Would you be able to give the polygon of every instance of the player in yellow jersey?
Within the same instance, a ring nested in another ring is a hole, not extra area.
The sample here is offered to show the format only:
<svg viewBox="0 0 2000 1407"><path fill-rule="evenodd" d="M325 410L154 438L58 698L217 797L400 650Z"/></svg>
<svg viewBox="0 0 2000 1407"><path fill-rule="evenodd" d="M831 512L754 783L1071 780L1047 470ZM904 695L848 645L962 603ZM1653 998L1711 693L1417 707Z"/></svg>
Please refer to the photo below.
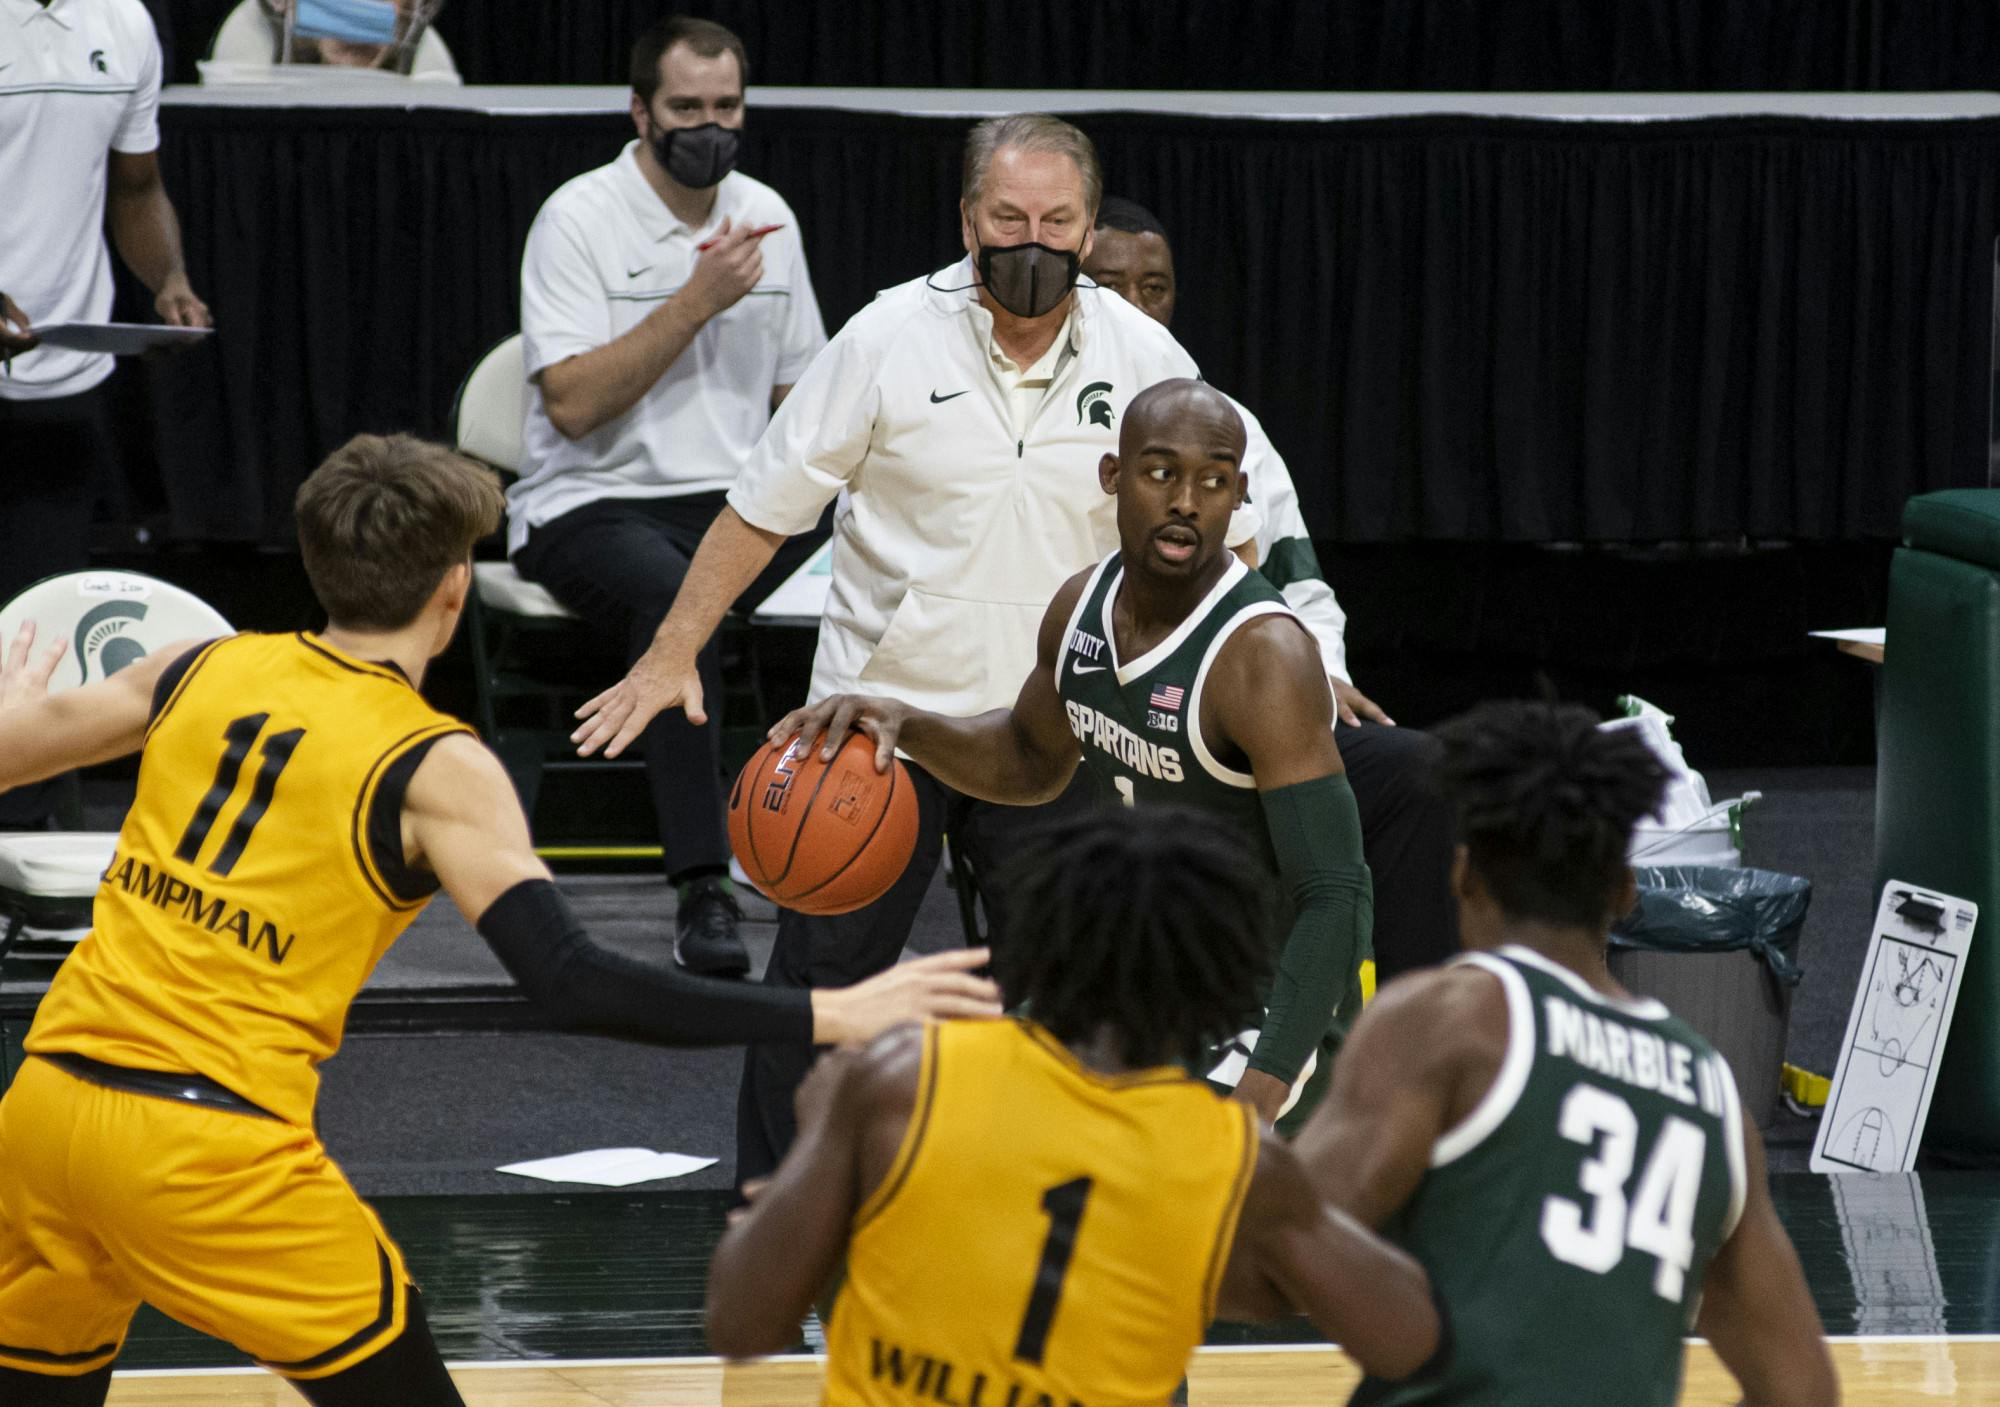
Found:
<svg viewBox="0 0 2000 1407"><path fill-rule="evenodd" d="M470 547L495 526L502 500L489 474L455 454L407 437L362 437L339 450L303 484L295 504L303 562L331 622L323 633L239 636L159 652L99 684L44 698L52 654L30 664L24 637L0 670L0 789L141 750L137 793L96 899L93 930L58 971L25 1042L29 1058L0 1103L0 1401L11 1407L102 1403L128 1322L141 1300L243 1349L321 1404L458 1404L398 1250L319 1145L311 1124L318 1063L336 1050L348 1006L380 956L441 884L530 995L568 1026L669 1044L855 1040L921 1014L995 1014L991 985L969 974L979 952L909 964L853 989L799 993L703 979L619 957L587 939L531 847L528 826L502 766L461 723L433 710L417 692L427 665L448 643L470 590Z"/></svg>
<svg viewBox="0 0 2000 1407"><path fill-rule="evenodd" d="M729 1356L773 1352L796 1340L804 1311L845 1260L846 1275L830 1320L824 1401L837 1407L1140 1407L1168 1402L1214 1314L1261 1319L1296 1304L1373 1373L1393 1380L1432 1371L1442 1332L1427 1280L1412 1261L1315 1198L1296 1159L1254 1112L1185 1072L1260 1003L1267 964L1265 885L1246 845L1205 813L1167 806L1062 821L1021 857L1019 933L1034 937L1002 948L1003 989L1023 998L1034 1019L911 1027L821 1064L800 1092L800 1137L770 1183L718 1246L709 1276L708 1333Z"/></svg>

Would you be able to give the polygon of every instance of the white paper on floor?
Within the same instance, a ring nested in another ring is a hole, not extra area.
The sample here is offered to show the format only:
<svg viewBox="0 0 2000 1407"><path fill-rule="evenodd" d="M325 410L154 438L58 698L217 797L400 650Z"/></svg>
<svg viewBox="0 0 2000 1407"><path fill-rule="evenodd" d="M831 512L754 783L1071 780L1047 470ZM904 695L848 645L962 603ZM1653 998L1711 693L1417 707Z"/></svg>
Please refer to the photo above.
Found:
<svg viewBox="0 0 2000 1407"><path fill-rule="evenodd" d="M502 1166L496 1171L548 1181L579 1183L611 1187L625 1187L644 1182L687 1175L714 1165L718 1159L663 1152L642 1148L612 1148L585 1151Z"/></svg>

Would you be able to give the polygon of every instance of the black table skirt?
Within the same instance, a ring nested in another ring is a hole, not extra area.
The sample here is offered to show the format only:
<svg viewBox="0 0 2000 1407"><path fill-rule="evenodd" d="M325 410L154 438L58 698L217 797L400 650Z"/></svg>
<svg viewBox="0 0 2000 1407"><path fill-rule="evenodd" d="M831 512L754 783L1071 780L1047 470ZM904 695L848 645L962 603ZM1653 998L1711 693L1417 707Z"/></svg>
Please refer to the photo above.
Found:
<svg viewBox="0 0 2000 1407"><path fill-rule="evenodd" d="M1991 88L2000 69L2000 7L1983 0L1380 0L951 0L448 0L437 23L468 83L624 83L631 41L668 9L700 14L731 26L746 41L756 82L789 85L1293 91L1922 91ZM176 81L192 82L217 29L238 0L146 0L174 41Z"/></svg>
<svg viewBox="0 0 2000 1407"><path fill-rule="evenodd" d="M2000 122L1728 119L1627 123L1428 116L1319 123L1107 113L1081 120L1103 148L1108 188L1153 206L1174 234L1182 284L1176 331L1215 382L1256 410L1292 467L1313 532L1332 541L1848 539L1893 534L1903 499L1929 489L1986 482L1995 234L2000 231ZM439 110L173 108L165 109L162 161L185 231L192 275L222 329L208 348L148 369L171 531L183 538L284 541L295 484L325 452L359 430L444 432L457 383L482 350L516 328L518 261L529 221L558 183L613 156L632 130L624 115L526 117ZM754 110L744 168L775 185L795 207L830 330L874 293L956 257L960 120L806 109Z"/></svg>

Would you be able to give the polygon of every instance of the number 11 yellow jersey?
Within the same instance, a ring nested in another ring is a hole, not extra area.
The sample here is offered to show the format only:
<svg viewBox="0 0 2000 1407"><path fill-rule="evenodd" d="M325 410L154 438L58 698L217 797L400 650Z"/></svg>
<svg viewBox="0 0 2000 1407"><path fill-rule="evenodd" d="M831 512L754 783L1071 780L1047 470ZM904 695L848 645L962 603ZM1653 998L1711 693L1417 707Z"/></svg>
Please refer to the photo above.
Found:
<svg viewBox="0 0 2000 1407"><path fill-rule="evenodd" d="M239 635L210 643L163 675L141 760L136 795L95 898L92 931L66 960L45 996L24 1046L31 1053L70 1052L124 1067L202 1074L294 1125L310 1128L319 1062L337 1050L348 1007L375 964L437 888L435 879L402 865L400 818L403 789L431 743L466 726L431 707L397 668L346 656L313 635Z"/></svg>
<svg viewBox="0 0 2000 1407"><path fill-rule="evenodd" d="M846 1278L829 1327L826 1401L836 1407L904 1407L919 1402L949 1407L1121 1407L1166 1403L1205 1333L1257 1152L1255 1113L1172 1068L1109 1076L1090 1071L1046 1031L1028 1020L934 1025L926 1028L917 1106L892 1170L854 1220Z"/></svg>

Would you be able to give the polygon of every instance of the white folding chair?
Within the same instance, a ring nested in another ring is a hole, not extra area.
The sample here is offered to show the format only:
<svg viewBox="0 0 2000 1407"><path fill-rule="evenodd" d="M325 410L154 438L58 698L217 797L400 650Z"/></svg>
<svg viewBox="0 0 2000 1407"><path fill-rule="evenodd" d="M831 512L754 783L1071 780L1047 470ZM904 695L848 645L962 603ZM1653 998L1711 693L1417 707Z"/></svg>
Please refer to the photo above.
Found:
<svg viewBox="0 0 2000 1407"><path fill-rule="evenodd" d="M88 571L47 578L27 588L0 608L0 641L11 643L24 622L36 624L38 650L60 639L68 648L49 684L53 693L100 681L169 643L231 635L234 628L214 608L178 586L143 574L119 571ZM84 832L0 832L0 959L19 942L64 949L89 930L92 896L115 847L116 833Z"/></svg>
<svg viewBox="0 0 2000 1407"><path fill-rule="evenodd" d="M457 450L511 475L519 474L522 460L522 429L528 393L521 338L517 332L499 343L480 358L462 383L452 417ZM521 577L508 561L474 563L474 573L478 599L490 609L528 618L561 619L571 616L544 588Z"/></svg>

